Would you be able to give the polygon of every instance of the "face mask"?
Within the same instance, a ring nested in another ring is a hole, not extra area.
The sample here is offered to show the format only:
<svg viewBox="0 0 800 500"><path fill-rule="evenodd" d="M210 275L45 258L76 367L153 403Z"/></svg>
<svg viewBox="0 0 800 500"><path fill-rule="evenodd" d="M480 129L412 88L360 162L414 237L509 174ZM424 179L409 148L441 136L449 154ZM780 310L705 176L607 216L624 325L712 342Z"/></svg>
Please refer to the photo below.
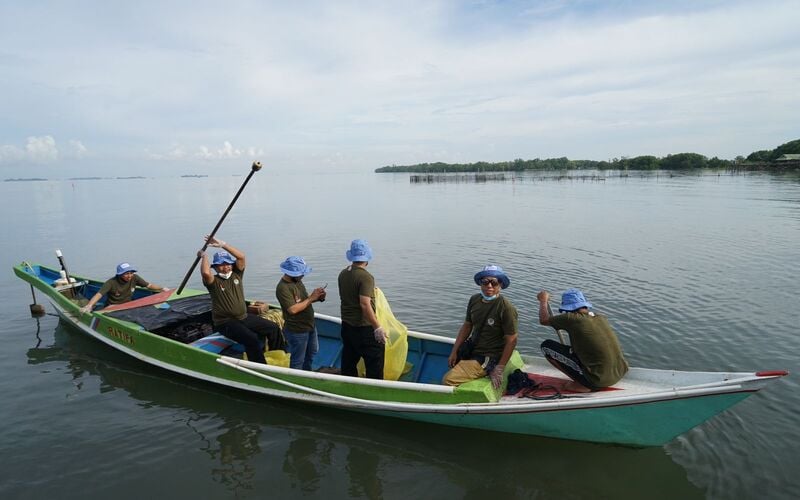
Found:
<svg viewBox="0 0 800 500"><path fill-rule="evenodd" d="M229 272L224 274L220 273L217 275L223 279L227 279L226 280L230 278L232 274L232 271Z"/></svg>
<svg viewBox="0 0 800 500"><path fill-rule="evenodd" d="M494 296L489 296L485 295L481 290L481 295L484 301L492 301L498 298L499 296L499 294L493 295Z"/></svg>

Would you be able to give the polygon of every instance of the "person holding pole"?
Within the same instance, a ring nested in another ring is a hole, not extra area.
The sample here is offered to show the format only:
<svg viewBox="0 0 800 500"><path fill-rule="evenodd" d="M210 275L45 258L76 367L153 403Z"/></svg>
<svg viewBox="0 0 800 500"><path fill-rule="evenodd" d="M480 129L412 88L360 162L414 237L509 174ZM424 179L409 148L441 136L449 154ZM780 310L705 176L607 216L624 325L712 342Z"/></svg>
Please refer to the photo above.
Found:
<svg viewBox="0 0 800 500"><path fill-rule="evenodd" d="M571 379L563 388L575 392L588 392L611 386L620 380L627 372L629 367L624 357L617 337L605 316L591 312L592 305L585 298L582 292L575 288L570 288L563 293L558 315L551 315L548 304L550 295L545 289L536 294L539 302L539 324L551 326L557 330L563 329L568 332L570 340L569 346L551 339L543 341L540 348L547 360Z"/></svg>
<svg viewBox="0 0 800 500"><path fill-rule="evenodd" d="M213 238L227 216L233 207L246 186L255 173L261 170L262 166L260 162L256 161L251 165L251 170L228 206L206 240ZM176 293L180 295L201 258L201 253L204 253L209 243L206 243L202 248L187 272L178 288Z"/></svg>
<svg viewBox="0 0 800 500"><path fill-rule="evenodd" d="M127 262L123 262L118 265L116 269L116 275L105 282L96 294L91 298L87 304L80 308L80 313L85 314L91 311L97 302L104 296L106 296L106 306L125 303L131 301L136 287L144 287L158 292L168 290L168 288L148 282L136 273L137 271L134 266Z"/></svg>
<svg viewBox="0 0 800 500"><path fill-rule="evenodd" d="M211 265L204 250L199 250L198 255L201 265L201 274L203 283L208 290L212 301L212 321L216 331L244 346L249 361L266 364L263 343L266 339L268 350L284 350L286 344L278 325L255 314L248 313L244 294L243 277L246 264L245 253L233 246L212 236L206 236L206 245L202 248L209 246L222 249L213 256ZM216 274L212 273L212 266Z"/></svg>

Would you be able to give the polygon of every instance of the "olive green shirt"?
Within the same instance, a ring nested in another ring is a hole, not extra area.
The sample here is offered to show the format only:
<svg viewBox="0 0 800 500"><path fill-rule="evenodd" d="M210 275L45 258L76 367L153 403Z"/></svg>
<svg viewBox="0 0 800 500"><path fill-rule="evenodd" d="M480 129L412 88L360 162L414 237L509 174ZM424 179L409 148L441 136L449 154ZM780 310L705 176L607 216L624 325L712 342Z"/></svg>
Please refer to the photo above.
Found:
<svg viewBox="0 0 800 500"><path fill-rule="evenodd" d="M204 284L208 290L212 301L212 320L215 326L221 325L230 320L244 320L247 316L247 309L245 301L242 278L243 276L243 271L239 271L234 265L232 273L229 279L225 279L216 274L212 284Z"/></svg>
<svg viewBox="0 0 800 500"><path fill-rule="evenodd" d="M284 328L291 332L302 333L309 332L314 330L314 311L311 303L303 310L295 314L290 314L288 311L290 307L307 299L309 295L302 281L296 282L291 282L281 279L278 283L276 289L276 297L282 309L283 316L285 323Z"/></svg>
<svg viewBox="0 0 800 500"><path fill-rule="evenodd" d="M594 386L599 388L611 386L620 380L628 371L628 365L624 357L617 337L605 316L592 313L588 314L570 312L550 317L550 325L556 328L565 330L569 333L571 345L573 350L585 368L586 377Z"/></svg>
<svg viewBox="0 0 800 500"><path fill-rule="evenodd" d="M374 291L375 286L373 277L365 268L358 266L349 266L341 271L338 277L338 283L341 306L341 320L352 326L372 326L363 316L360 304L360 296L367 296L371 298L371 306L375 312Z"/></svg>
<svg viewBox="0 0 800 500"><path fill-rule="evenodd" d="M146 287L150 284L137 274L134 274L131 280L126 283L117 276L108 279L100 288L99 293L106 296L106 306L125 303L130 301L135 290L136 286Z"/></svg>
<svg viewBox="0 0 800 500"><path fill-rule="evenodd" d="M485 302L479 292L469 299L465 321L472 323L472 336L478 333L478 339L473 351L474 354L496 358L501 356L505 347L505 336L512 336L517 333L518 325L518 315L515 307L505 296L501 295L493 301Z"/></svg>

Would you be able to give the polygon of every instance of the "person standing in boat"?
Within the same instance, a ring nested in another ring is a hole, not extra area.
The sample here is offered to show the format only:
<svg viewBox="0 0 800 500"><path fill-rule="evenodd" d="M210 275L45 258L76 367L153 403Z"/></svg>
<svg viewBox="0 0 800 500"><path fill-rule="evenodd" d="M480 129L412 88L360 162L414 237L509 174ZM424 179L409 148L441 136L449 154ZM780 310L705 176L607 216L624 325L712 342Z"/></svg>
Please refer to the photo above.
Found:
<svg viewBox="0 0 800 500"><path fill-rule="evenodd" d="M313 359L319 348L318 337L315 325L314 310L312 304L318 301L324 301L326 296L325 288L317 287L309 295L302 281L304 276L311 272L313 268L309 267L301 256L289 256L279 266L283 275L276 288L276 295L282 310L284 321L284 335L287 340L290 356L290 368L307 370L311 370Z"/></svg>
<svg viewBox="0 0 800 500"><path fill-rule="evenodd" d="M206 253L202 250L198 252L201 262L200 269L203 283L208 290L212 301L212 320L216 331L244 346L249 361L266 364L263 341L267 342L268 350L282 350L286 346L278 325L255 314L248 313L243 288L243 278L246 262L245 253L219 239L206 237L209 246L221 248L214 256L210 266ZM216 274L211 271L212 266Z"/></svg>
<svg viewBox="0 0 800 500"><path fill-rule="evenodd" d="M468 302L465 320L458 333L448 360L450 370L443 376L443 384L454 386L489 375L494 387L499 388L502 384L505 367L517 344L518 316L515 306L500 291L510 286L510 280L501 267L494 265L488 265L474 275L474 282L480 286L480 293L471 296ZM466 343L472 348L468 351L460 348Z"/></svg>
<svg viewBox="0 0 800 500"><path fill-rule="evenodd" d="M350 249L346 251L346 259L352 263L339 273L338 284L341 306L341 336L343 345L341 365L341 375L358 376L357 367L359 359L364 358L367 378L383 379L385 347L388 333L379 325L375 312L374 293L375 285L373 276L366 269L374 254L366 240L356 239L351 242Z"/></svg>
<svg viewBox="0 0 800 500"><path fill-rule="evenodd" d="M545 340L541 345L541 350L549 362L572 379L564 388L577 392L588 392L611 386L619 381L628 372L628 365L624 357L617 337L605 316L591 312L592 305L585 298L582 292L574 287L563 292L559 310L562 314L551 316L548 309L549 293L543 289L536 295L539 302L539 324L551 326L558 330L562 329L568 332L571 346L564 345L552 339Z"/></svg>
<svg viewBox="0 0 800 500"><path fill-rule="evenodd" d="M97 302L104 296L106 296L106 306L125 303L131 301L133 293L137 286L160 292L170 289L155 284L149 283L136 273L137 271L134 266L127 262L123 262L118 265L116 269L116 275L105 282L97 293L91 298L87 304L80 308L80 313L85 314L91 311Z"/></svg>

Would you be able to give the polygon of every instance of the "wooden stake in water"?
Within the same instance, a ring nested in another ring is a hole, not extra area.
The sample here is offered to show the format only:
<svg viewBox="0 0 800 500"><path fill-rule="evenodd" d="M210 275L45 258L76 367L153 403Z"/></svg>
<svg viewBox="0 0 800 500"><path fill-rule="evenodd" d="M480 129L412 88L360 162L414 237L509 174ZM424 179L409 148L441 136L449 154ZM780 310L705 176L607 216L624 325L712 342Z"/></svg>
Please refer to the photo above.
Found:
<svg viewBox="0 0 800 500"><path fill-rule="evenodd" d="M31 290L33 299L33 303L30 306L31 317L39 317L44 315L45 311L44 307L36 302L36 298L34 288L31 284Z"/></svg>

